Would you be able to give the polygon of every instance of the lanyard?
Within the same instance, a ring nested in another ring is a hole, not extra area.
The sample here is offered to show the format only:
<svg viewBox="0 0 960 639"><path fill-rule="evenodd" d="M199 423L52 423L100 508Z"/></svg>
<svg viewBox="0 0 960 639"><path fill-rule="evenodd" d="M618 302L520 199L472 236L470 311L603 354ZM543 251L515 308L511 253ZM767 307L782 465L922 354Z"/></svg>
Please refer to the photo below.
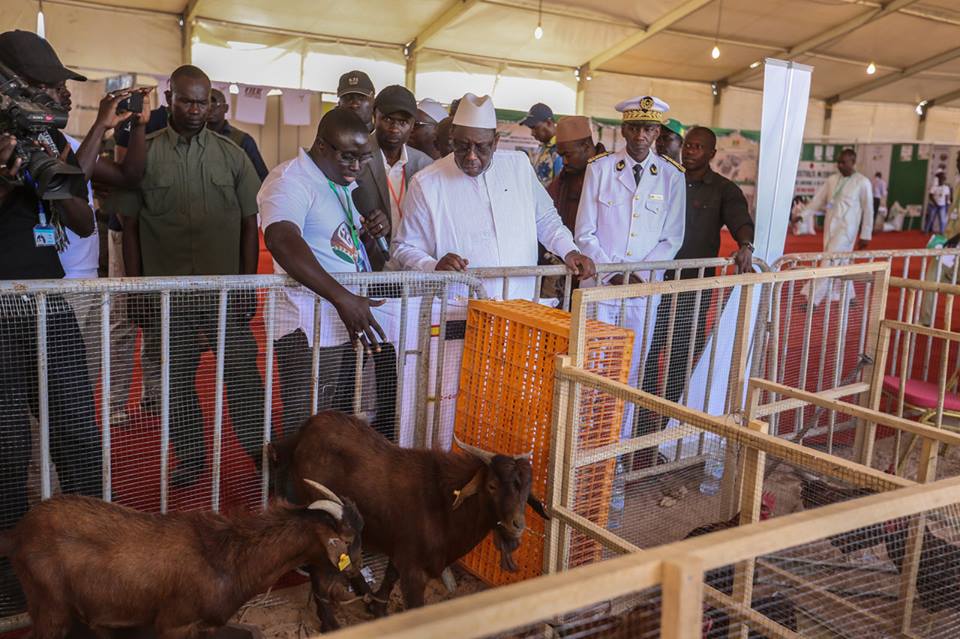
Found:
<svg viewBox="0 0 960 639"><path fill-rule="evenodd" d="M351 199L347 191L346 187L342 187L347 204L345 204L335 183L328 178L328 185L333 192L344 214L345 221L348 227L354 247L358 253L358 257L356 264L358 271L367 271L367 265L363 246L359 239L358 234L353 218L353 212L351 203Z"/></svg>
<svg viewBox="0 0 960 639"><path fill-rule="evenodd" d="M387 177L387 183L390 194L393 201L396 206L399 218L403 219L403 214L400 203L405 193L406 183L406 175L405 166L402 166L401 182L399 195L397 194L389 177Z"/></svg>

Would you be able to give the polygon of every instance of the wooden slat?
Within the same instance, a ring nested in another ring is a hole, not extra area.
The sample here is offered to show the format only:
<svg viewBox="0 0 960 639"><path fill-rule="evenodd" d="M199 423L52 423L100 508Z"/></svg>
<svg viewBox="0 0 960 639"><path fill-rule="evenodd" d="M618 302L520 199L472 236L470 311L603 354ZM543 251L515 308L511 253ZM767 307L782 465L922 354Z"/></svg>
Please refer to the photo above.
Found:
<svg viewBox="0 0 960 639"><path fill-rule="evenodd" d="M892 320L884 320L883 325L893 330L922 335L952 342L960 342L960 333L937 329L920 325Z"/></svg>
<svg viewBox="0 0 960 639"><path fill-rule="evenodd" d="M704 597L706 602L713 606L721 609L735 622L747 623L753 629L761 632L769 639L804 639L801 635L784 627L751 608L746 608L735 600L722 592L705 585L704 590Z"/></svg>
<svg viewBox="0 0 960 639"><path fill-rule="evenodd" d="M679 557L663 561L662 569L662 603L660 637L664 639L688 639L699 636L702 632L703 609L702 605L704 584L703 579L704 572L702 562L693 557Z"/></svg>
<svg viewBox="0 0 960 639"><path fill-rule="evenodd" d="M563 520L573 528L610 550L622 554L634 553L642 549L630 543L604 528L568 509L563 507L557 507L550 513L553 517Z"/></svg>
<svg viewBox="0 0 960 639"><path fill-rule="evenodd" d="M953 446L960 446L960 435L946 430L936 428L914 421L891 415L840 400L824 398L821 393L814 393L785 386L781 384L754 378L749 383L760 389L799 399L810 404L832 410L877 424L881 425Z"/></svg>
<svg viewBox="0 0 960 639"><path fill-rule="evenodd" d="M672 294L691 291L741 287L751 285L758 285L776 282L802 281L826 278L835 278L842 279L870 275L889 270L889 264L885 263L867 263L772 272L744 274L650 283L584 288L578 289L573 299L580 295L583 305L602 301L649 297L655 295L666 293ZM584 318L573 312L575 326Z"/></svg>
<svg viewBox="0 0 960 639"><path fill-rule="evenodd" d="M824 474L850 483L880 491L891 490L915 484L909 480L891 475L814 449L808 448L768 434L752 432L745 428L735 425L729 417L722 419L694 409L674 403L616 381L607 379L593 373L575 368L564 367L559 375L584 385L632 402L637 405L726 438L729 444L734 443L749 446L781 458L788 463L801 466L819 474Z"/></svg>
<svg viewBox="0 0 960 639"><path fill-rule="evenodd" d="M803 407L807 405L806 401L802 399L784 399L769 403L757 406L756 413L751 416L756 419L773 415ZM867 391L871 389L871 384L866 382L861 382L817 392L817 396L831 399L856 395Z"/></svg>

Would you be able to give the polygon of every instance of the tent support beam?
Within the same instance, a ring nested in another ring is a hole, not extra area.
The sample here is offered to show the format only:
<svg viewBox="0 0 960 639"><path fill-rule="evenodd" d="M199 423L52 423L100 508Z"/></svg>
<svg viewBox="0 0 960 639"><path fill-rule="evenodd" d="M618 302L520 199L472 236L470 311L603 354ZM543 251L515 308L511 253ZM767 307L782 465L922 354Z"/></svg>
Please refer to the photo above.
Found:
<svg viewBox="0 0 960 639"><path fill-rule="evenodd" d="M960 46L911 65L897 73L892 73L849 89L840 92L827 99L828 104L835 104L841 101L849 100L874 90L881 88L958 58L960 58Z"/></svg>
<svg viewBox="0 0 960 639"><path fill-rule="evenodd" d="M412 47L411 52L415 54L425 47L428 40L461 16L478 4L481 0L454 0L443 13L426 25L413 39L411 43Z"/></svg>
<svg viewBox="0 0 960 639"><path fill-rule="evenodd" d="M575 114L580 115L586 115L585 103L586 101L586 91L588 82L586 79L586 72L582 70L578 77L577 84L576 93Z"/></svg>
<svg viewBox="0 0 960 639"><path fill-rule="evenodd" d="M719 128L722 100L724 91L726 86L716 82L712 87L713 95L711 118L711 128Z"/></svg>
<svg viewBox="0 0 960 639"><path fill-rule="evenodd" d="M819 46L823 45L879 19L899 11L918 1L919 0L892 0L881 7L875 8L861 14L850 20L825 31L790 48L785 55L779 57L785 60L793 60ZM725 80L730 84L739 83L751 77L756 73L756 69L747 68L728 76Z"/></svg>
<svg viewBox="0 0 960 639"><path fill-rule="evenodd" d="M582 66L595 70L607 62L638 45L709 4L713 0L687 0L650 25L646 30L641 30L622 40L611 47L595 55Z"/></svg>
<svg viewBox="0 0 960 639"><path fill-rule="evenodd" d="M946 104L956 100L960 99L960 90L955 90L932 99L928 100L924 106L924 115L934 106Z"/></svg>
<svg viewBox="0 0 960 639"><path fill-rule="evenodd" d="M826 138L830 136L831 131L832 119L832 112L833 106L829 103L825 105L824 114L824 118L822 132L822 137Z"/></svg>
<svg viewBox="0 0 960 639"><path fill-rule="evenodd" d="M404 47L405 59L405 86L410 92L416 94L417 59L417 52L409 44Z"/></svg>
<svg viewBox="0 0 960 639"><path fill-rule="evenodd" d="M917 141L923 141L925 137L928 109L924 107L918 117L916 137Z"/></svg>

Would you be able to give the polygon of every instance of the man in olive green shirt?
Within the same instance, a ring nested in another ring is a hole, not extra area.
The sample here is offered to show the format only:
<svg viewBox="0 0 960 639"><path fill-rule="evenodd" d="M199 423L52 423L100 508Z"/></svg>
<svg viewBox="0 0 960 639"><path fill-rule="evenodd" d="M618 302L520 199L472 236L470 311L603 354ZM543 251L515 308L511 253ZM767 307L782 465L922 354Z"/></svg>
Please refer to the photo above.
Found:
<svg viewBox="0 0 960 639"><path fill-rule="evenodd" d="M256 195L261 183L244 151L229 139L206 128L211 87L209 79L200 69L187 65L174 71L167 97L170 119L166 128L148 135L146 172L138 189L116 193L110 207L124 216L123 250L127 277L255 274L259 252ZM178 464L170 481L175 488L191 485L199 479L205 465L204 421L196 388L196 373L202 352L218 345L218 294L214 292L182 292L171 296L170 327L170 434ZM255 463L259 463L263 413L264 388L257 364L258 347L248 323L256 311L255 291L232 291L228 298L225 350L225 381L231 419L239 441ZM151 295L134 313L144 331L160 331L158 295Z"/></svg>

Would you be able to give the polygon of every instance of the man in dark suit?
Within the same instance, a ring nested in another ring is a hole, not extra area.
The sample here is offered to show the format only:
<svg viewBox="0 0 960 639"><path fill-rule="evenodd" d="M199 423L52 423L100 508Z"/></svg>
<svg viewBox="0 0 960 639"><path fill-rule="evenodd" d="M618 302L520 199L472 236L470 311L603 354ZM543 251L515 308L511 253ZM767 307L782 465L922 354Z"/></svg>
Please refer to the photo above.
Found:
<svg viewBox="0 0 960 639"><path fill-rule="evenodd" d="M389 227L386 237L388 244L403 215L402 202L409 182L413 175L433 162L429 156L407 145L417 116L418 106L412 93L402 86L394 85L385 88L377 95L374 105L374 131L371 135L371 144L373 148L373 159L363 167L358 180L358 188L374 192L376 197L371 199L379 204L378 210L386 215L377 216L377 222ZM368 254L375 270L393 270L377 246L368 246Z"/></svg>

